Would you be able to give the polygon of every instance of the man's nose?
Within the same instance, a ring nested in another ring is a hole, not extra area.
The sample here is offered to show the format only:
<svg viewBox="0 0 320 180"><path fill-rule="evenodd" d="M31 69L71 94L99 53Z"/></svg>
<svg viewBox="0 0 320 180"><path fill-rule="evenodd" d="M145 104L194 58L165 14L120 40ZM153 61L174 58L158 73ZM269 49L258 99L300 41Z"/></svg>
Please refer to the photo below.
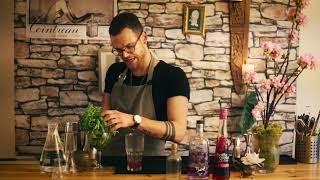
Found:
<svg viewBox="0 0 320 180"><path fill-rule="evenodd" d="M129 53L125 51L123 51L122 54L123 58L125 59L130 56L130 53Z"/></svg>

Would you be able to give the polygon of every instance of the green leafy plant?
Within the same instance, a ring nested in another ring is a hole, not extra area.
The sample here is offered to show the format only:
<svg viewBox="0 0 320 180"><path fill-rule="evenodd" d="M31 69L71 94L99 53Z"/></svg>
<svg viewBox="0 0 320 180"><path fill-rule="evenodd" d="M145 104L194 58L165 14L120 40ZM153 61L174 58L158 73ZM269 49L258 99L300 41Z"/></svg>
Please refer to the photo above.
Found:
<svg viewBox="0 0 320 180"><path fill-rule="evenodd" d="M255 92L252 92L248 95L247 95L244 103L242 115L240 121L240 130L242 134L248 131L256 121L256 118L251 114L252 110L256 105L258 102L258 100Z"/></svg>
<svg viewBox="0 0 320 180"><path fill-rule="evenodd" d="M90 140L91 145L96 148L100 150L104 148L109 143L112 138L116 133L117 132L111 132L108 128L103 120L102 111L101 107L97 106L94 106L94 105L90 103L85 110L80 119L80 126L81 130L86 132L89 134Z"/></svg>
<svg viewBox="0 0 320 180"><path fill-rule="evenodd" d="M261 124L257 125L252 128L252 132L257 134L258 135L264 136L268 136L272 134L282 134L282 126L279 124L274 123L270 123L268 127L266 129L263 124Z"/></svg>

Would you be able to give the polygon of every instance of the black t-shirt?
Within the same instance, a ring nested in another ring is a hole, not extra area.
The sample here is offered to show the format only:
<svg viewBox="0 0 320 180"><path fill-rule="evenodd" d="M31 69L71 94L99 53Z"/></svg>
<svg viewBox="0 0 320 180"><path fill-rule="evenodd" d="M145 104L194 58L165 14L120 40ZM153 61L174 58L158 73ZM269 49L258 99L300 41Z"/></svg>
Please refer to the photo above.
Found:
<svg viewBox="0 0 320 180"><path fill-rule="evenodd" d="M168 98L175 96L184 96L190 99L190 89L188 80L185 73L181 68L173 66L168 64L161 60L155 67L154 69L152 81L152 93L157 119L163 121L167 120L167 102ZM111 65L106 74L105 85L105 92L112 94L111 93L112 89L115 83L118 79L118 76L125 70L126 66L124 62L118 62L120 63L115 63ZM139 77L131 76L130 70L128 69L127 75L124 83L128 85L132 84L133 85L140 85L145 84L147 79L146 76Z"/></svg>

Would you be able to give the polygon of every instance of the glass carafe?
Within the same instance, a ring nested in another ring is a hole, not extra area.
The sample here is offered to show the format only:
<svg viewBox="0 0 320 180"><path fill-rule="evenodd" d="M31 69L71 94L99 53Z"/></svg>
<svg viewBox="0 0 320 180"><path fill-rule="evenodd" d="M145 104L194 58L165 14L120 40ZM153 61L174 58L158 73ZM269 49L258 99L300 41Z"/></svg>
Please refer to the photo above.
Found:
<svg viewBox="0 0 320 180"><path fill-rule="evenodd" d="M48 132L46 138L46 139L42 152L40 160L40 170L44 172L49 172L58 173L56 172L62 173L65 168L66 164L66 160L63 149L64 148L59 136L58 129L58 123L56 122L49 122L48 125Z"/></svg>

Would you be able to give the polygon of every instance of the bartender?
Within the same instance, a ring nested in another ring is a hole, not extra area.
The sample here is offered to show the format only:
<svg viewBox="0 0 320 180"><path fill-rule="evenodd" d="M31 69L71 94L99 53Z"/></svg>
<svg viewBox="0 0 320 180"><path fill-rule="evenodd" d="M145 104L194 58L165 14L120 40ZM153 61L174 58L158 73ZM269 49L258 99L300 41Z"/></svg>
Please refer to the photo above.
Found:
<svg viewBox="0 0 320 180"><path fill-rule="evenodd" d="M178 143L182 141L186 132L186 119L188 107L188 101L190 94L190 89L187 77L183 70L156 58L149 50L147 44L147 35L142 26L137 16L132 13L124 12L114 17L110 25L109 32L113 49L112 52L122 60L111 65L106 74L105 85L106 83L102 104L104 120L111 130L119 132L111 141L104 152L107 155L125 155L125 134L134 131L145 134L145 148L144 155L151 156L158 156L165 155L164 150L165 140L173 141Z"/></svg>

